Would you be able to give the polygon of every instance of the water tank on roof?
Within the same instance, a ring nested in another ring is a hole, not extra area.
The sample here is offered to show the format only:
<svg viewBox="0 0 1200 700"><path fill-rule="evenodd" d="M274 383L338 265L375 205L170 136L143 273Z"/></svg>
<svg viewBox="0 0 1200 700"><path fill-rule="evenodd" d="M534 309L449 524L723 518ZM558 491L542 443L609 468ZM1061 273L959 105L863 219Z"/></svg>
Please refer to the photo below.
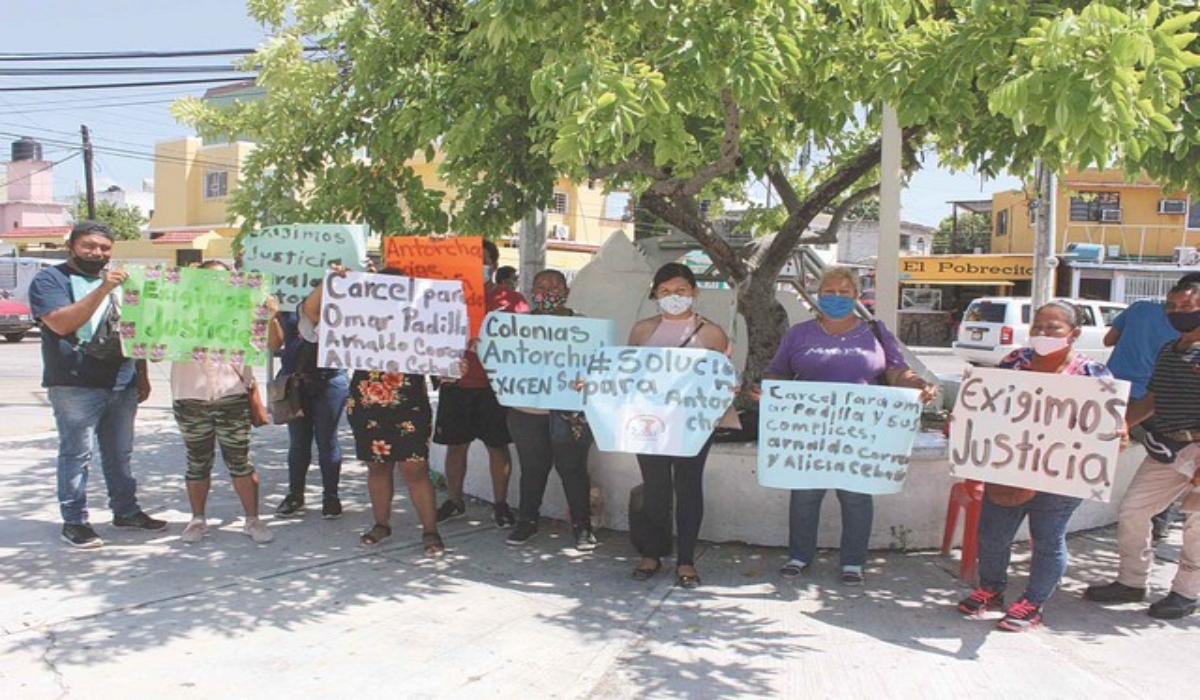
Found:
<svg viewBox="0 0 1200 700"><path fill-rule="evenodd" d="M12 143L11 156L11 161L29 161L27 160L40 161L44 158L41 144L35 140L29 137L23 137Z"/></svg>

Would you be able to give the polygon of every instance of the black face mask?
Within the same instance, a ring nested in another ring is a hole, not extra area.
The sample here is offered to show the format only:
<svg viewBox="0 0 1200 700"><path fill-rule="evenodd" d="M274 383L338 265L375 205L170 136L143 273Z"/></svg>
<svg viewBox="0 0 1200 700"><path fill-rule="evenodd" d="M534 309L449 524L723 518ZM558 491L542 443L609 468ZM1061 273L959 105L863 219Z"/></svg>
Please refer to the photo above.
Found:
<svg viewBox="0 0 1200 700"><path fill-rule="evenodd" d="M1168 321L1173 328L1181 333L1189 333L1200 327L1200 310L1186 312L1169 312L1167 315Z"/></svg>
<svg viewBox="0 0 1200 700"><path fill-rule="evenodd" d="M107 266L109 261L106 259L87 259L76 256L72 256L71 261L73 266L86 275L94 277L98 276L103 269Z"/></svg>

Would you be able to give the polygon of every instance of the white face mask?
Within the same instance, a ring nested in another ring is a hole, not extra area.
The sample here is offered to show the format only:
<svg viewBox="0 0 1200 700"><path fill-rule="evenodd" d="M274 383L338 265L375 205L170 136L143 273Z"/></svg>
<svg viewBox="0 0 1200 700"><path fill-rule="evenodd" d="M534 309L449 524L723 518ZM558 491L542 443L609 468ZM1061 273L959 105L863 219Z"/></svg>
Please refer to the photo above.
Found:
<svg viewBox="0 0 1200 700"><path fill-rule="evenodd" d="M1070 339L1066 337L1031 336L1028 343L1033 352L1041 356L1051 355L1064 349L1070 345Z"/></svg>
<svg viewBox="0 0 1200 700"><path fill-rule="evenodd" d="M693 297L680 295L670 295L668 296L659 298L657 301L659 307L662 312L669 315L682 315L691 309L693 302Z"/></svg>

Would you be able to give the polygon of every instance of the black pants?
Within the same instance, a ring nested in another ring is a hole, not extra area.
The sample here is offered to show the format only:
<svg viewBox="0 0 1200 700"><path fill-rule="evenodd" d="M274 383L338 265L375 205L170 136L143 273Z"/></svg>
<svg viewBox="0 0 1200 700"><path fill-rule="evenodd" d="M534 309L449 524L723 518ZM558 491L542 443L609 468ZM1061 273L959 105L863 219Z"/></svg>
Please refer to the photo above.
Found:
<svg viewBox="0 0 1200 700"><path fill-rule="evenodd" d="M694 565L694 552L704 513L703 472L711 441L709 441L696 456L684 458L667 456L638 454L637 458L644 482L643 501L643 516L646 529L637 539L638 552L644 557L661 558L671 552L671 537L670 506L672 497L675 502L675 525L678 541L677 565Z"/></svg>
<svg viewBox="0 0 1200 700"><path fill-rule="evenodd" d="M592 441L588 439L569 442L551 441L550 420L562 420L549 414L533 414L510 408L507 417L509 432L516 447L520 464L519 488L520 494L519 519L524 522L537 521L551 469L556 469L562 482L573 526L590 525L590 481L587 465L588 454Z"/></svg>

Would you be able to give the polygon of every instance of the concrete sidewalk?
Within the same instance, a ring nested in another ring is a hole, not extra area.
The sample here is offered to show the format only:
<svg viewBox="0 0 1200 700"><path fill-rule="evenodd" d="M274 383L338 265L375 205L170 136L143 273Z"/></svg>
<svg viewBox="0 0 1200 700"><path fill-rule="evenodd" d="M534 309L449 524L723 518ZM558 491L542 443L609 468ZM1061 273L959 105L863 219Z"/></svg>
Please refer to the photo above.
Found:
<svg viewBox="0 0 1200 700"><path fill-rule="evenodd" d="M107 547L79 552L59 543L53 462L57 439L50 433L0 438L0 519L0 689L10 698L471 697L856 697L1171 698L1195 692L1195 643L1200 615L1173 624L1153 620L1137 605L1102 608L1079 600L1085 583L1108 579L1116 567L1112 528L1071 538L1073 561L1063 588L1047 607L1047 627L1024 635L1000 632L991 621L963 620L952 606L968 589L956 581L957 561L934 553L873 552L865 588L846 588L837 583L836 553L829 553L797 584L782 582L775 573L785 558L783 550L728 544L702 544L698 565L705 585L694 592L676 589L668 569L647 584L628 578L636 557L623 533L602 531L594 554L574 552L566 525L551 522L526 548L508 548L490 521L490 508L477 503L442 531L451 550L441 560L422 557L416 521L402 493L397 495L394 537L373 551L359 548L356 535L368 524L364 468L348 461L343 480L344 519L324 522L314 511L301 520L273 520L276 542L258 547L240 533L236 503L222 466L217 467L208 514L221 525L201 545L183 545L178 536L188 516L183 486L183 451L173 423L151 414L140 423L135 464L143 506L173 522L169 532L147 535L113 530L104 511L103 480L95 469L91 489L92 518ZM254 450L263 483L264 512L270 513L284 490L286 430L271 426L256 432ZM1180 542L1177 531L1158 551L1155 594L1164 592ZM1014 572L1014 590L1024 583L1024 564ZM309 495L319 480L314 466Z"/></svg>

